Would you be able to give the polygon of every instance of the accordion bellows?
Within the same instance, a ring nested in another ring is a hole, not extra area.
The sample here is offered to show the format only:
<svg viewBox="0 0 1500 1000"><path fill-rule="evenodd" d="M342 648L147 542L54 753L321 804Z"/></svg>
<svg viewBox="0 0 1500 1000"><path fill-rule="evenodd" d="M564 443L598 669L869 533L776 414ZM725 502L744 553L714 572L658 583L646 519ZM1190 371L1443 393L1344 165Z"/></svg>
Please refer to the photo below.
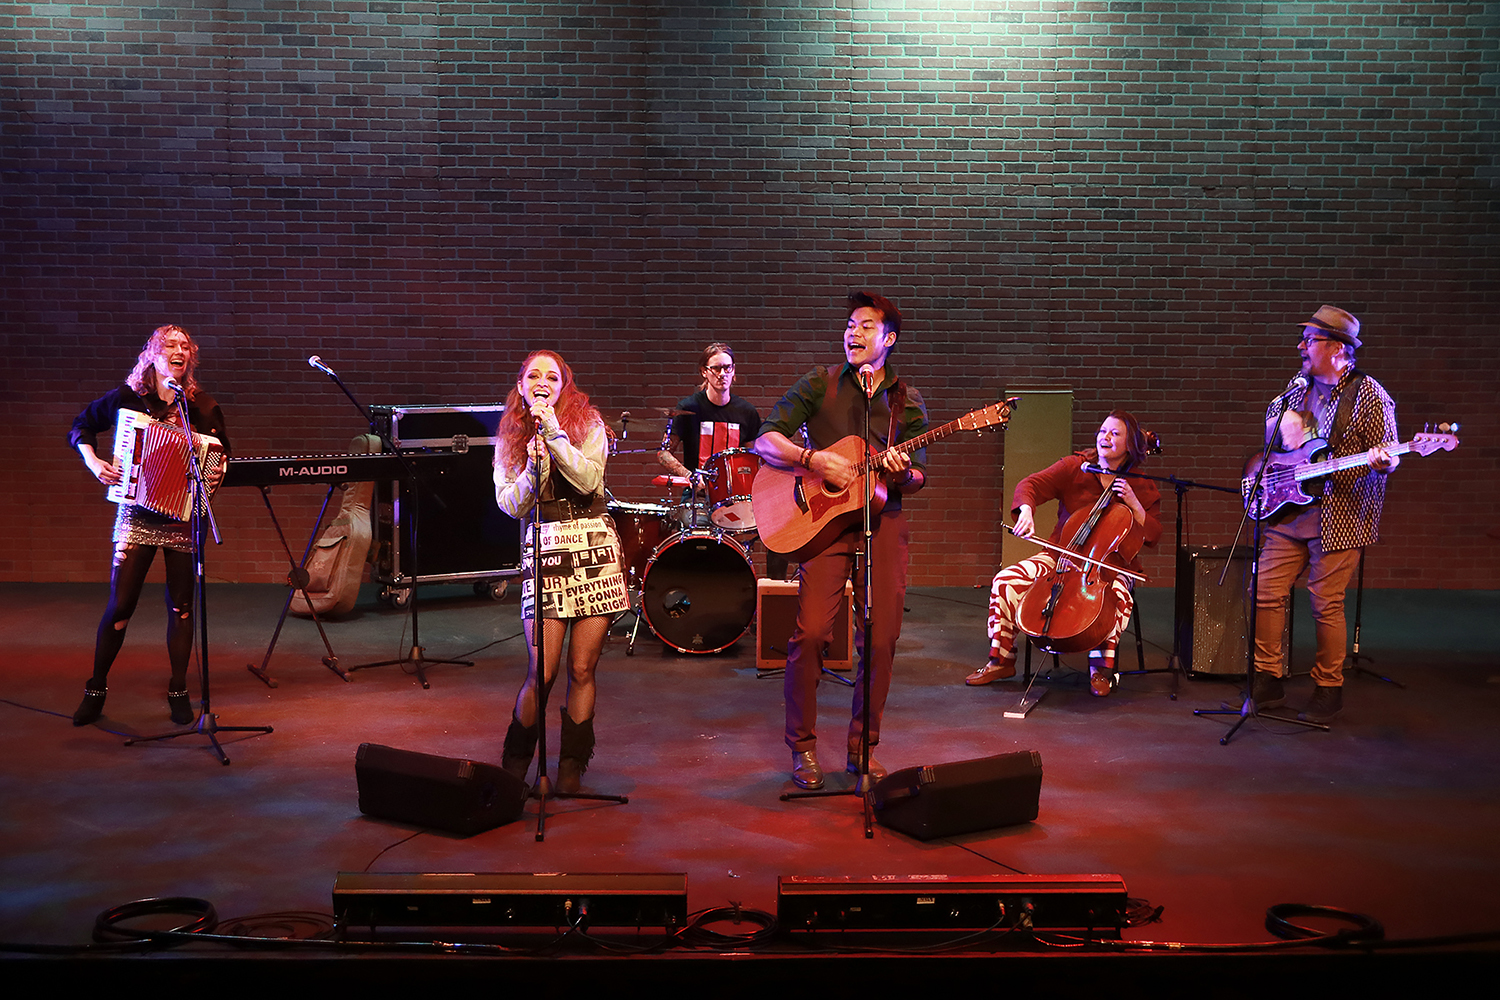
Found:
<svg viewBox="0 0 1500 1000"><path fill-rule="evenodd" d="M179 521L191 519L193 490L189 475L189 435L176 425L153 419L145 413L121 409L118 414L114 446L114 459L122 471L121 481L107 489L107 499L120 504L131 504ZM215 471L223 467L226 458L221 442L215 437L192 432L191 440L205 477L213 483Z"/></svg>

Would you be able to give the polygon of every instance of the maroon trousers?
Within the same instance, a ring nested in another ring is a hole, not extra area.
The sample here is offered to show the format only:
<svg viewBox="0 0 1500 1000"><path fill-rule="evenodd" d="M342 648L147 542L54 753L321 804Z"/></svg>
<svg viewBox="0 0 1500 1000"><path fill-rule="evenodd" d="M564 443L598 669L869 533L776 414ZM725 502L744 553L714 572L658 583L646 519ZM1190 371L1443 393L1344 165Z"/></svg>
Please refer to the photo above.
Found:
<svg viewBox="0 0 1500 1000"><path fill-rule="evenodd" d="M862 743L863 672L871 669L870 745L879 743L881 720L890 686L895 649L901 629L907 578L909 532L903 512L882 512L875 520L872 542L871 649L865 651L860 610L865 607L863 571L855 573L856 557L863 549L863 533L860 524L841 534L824 551L800 565L797 622L790 640L784 684L787 745L794 751L812 750L816 745L817 689L822 674L823 650L830 640L847 579L855 582L857 672L848 737L848 751L857 753Z"/></svg>

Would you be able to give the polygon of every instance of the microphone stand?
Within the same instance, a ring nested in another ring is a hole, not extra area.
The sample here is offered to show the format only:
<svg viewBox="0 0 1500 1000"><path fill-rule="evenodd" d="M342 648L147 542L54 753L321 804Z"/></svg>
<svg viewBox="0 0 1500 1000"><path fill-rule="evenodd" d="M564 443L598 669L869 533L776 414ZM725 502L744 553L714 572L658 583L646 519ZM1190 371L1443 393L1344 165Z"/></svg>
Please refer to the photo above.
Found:
<svg viewBox="0 0 1500 1000"><path fill-rule="evenodd" d="M395 455L404 473L399 489L404 489L406 483L411 483L413 499L411 506L412 543L411 547L412 579L410 601L412 628L411 646L406 656L398 658L354 665L349 671L393 665L411 665L423 689L430 689L425 667L431 664L473 666L473 661L426 658L419 639L420 523L420 490L425 485L418 480L415 470L407 458L395 444L386 428L376 423L369 411L352 393L340 377L331 369L313 357L308 360L314 367L328 375L347 397L381 439L383 447ZM446 507L439 495L430 493L440 506ZM399 562L394 568L399 575ZM394 499L399 504L399 492ZM399 533L399 525L394 525L395 529Z"/></svg>
<svg viewBox="0 0 1500 1000"><path fill-rule="evenodd" d="M1177 476L1155 476L1134 471L1118 472L1103 470L1110 474L1129 479L1142 479L1173 486L1176 499L1175 540L1175 561L1173 635L1172 648L1167 667L1161 670L1145 669L1118 672L1123 676L1166 672L1172 674L1172 688L1168 700L1177 701L1180 677L1184 674L1182 649L1185 611L1182 600L1177 599L1185 557L1185 499L1187 490L1195 488L1228 493L1239 492L1233 488L1178 478ZM1099 472L1103 466L1096 467L1085 464L1085 471Z"/></svg>
<svg viewBox="0 0 1500 1000"><path fill-rule="evenodd" d="M1261 556L1264 542L1263 531L1264 517L1251 517L1252 506L1259 512L1264 503L1262 483L1269 464L1268 459L1272 446L1280 434L1280 421L1289 404L1291 392L1285 392L1279 397L1280 405L1266 435L1255 480L1248 493L1244 512L1229 550L1231 558L1247 521L1252 521L1252 562L1250 611L1247 624L1245 697L1239 710L1222 705L1220 709L1194 709L1194 716L1237 715L1238 719L1220 739L1220 745L1226 745L1248 718L1257 717L1329 732L1329 726L1297 718L1269 714L1259 710L1254 700L1253 689L1255 674L1255 643ZM1230 558L1226 557L1221 583L1227 574Z"/></svg>
<svg viewBox="0 0 1500 1000"><path fill-rule="evenodd" d="M541 528L541 463L539 459L533 463L533 500L531 534L532 544L532 582L533 632L531 653L535 670L534 701L538 731L538 769L536 783L530 794L539 801L535 841L544 842L548 799L603 801L628 804L628 797L578 792L561 792L554 789L548 775L546 710L551 683L546 680L546 668L544 636L546 619L543 610ZM537 420L535 440L542 441L542 426ZM557 668L561 672L561 654Z"/></svg>
<svg viewBox="0 0 1500 1000"><path fill-rule="evenodd" d="M865 471L862 476L863 486L861 572L864 598L860 605L861 648L859 652L859 680L862 700L861 713L862 738L859 757L860 769L855 786L844 790L825 790L783 793L780 797L783 802L798 799L858 795L862 801L865 839L874 839L874 821L873 782L869 770L871 755L870 728L872 625L870 610L873 594L873 530L872 515L875 467L869 450L871 406L874 389L866 391L863 413L863 439L866 443Z"/></svg>
<svg viewBox="0 0 1500 1000"><path fill-rule="evenodd" d="M193 598L199 629L200 713L196 721L186 729L126 740L124 745L162 741L190 735L202 735L208 738L211 748L224 767L230 764L230 759L224 751L217 734L223 732L272 733L274 728L267 726L218 726L216 715L211 710L208 630L205 569L206 529L212 531L215 545L222 542L210 503L202 466L195 448L185 392L179 385L174 392L186 440L188 456L188 474L193 494L191 525L194 565L194 587Z"/></svg>

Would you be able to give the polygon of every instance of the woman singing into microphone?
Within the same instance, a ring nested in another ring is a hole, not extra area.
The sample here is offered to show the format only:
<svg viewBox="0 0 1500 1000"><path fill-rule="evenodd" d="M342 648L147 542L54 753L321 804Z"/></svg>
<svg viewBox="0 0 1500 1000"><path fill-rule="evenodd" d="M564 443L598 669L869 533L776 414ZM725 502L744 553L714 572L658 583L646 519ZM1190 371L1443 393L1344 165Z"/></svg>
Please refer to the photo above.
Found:
<svg viewBox="0 0 1500 1000"><path fill-rule="evenodd" d="M565 634L571 631L566 700L562 710L557 786L561 792L577 792L594 749L595 672L612 617L629 607L618 538L606 510L603 477L608 445L607 430L597 409L577 386L566 362L553 351L536 351L524 361L515 388L509 393L497 435L494 470L497 504L508 515L523 520L522 615L528 643L528 673L518 694L503 748L502 767L524 780L529 770L542 721L536 717L538 675L549 693L560 663ZM533 522L539 521L543 570L540 603L533 591ZM543 669L537 670L535 628L542 627Z"/></svg>

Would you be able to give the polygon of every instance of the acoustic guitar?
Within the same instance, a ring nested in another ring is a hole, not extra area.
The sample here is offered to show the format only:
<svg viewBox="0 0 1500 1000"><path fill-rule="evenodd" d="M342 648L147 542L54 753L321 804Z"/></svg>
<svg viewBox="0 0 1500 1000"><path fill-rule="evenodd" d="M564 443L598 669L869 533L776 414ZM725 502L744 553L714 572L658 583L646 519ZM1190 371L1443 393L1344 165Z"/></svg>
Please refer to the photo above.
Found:
<svg viewBox="0 0 1500 1000"><path fill-rule="evenodd" d="M806 469L781 469L763 462L751 486L752 505L760 538L770 551L786 555L793 561L801 561L822 550L850 524L862 517L866 476L873 474L872 513L878 513L884 506L888 489L880 476L879 462L885 455L903 451L908 454L961 430L981 430L1006 424L1019 400L1016 396L972 412L876 454L858 434L844 437L829 448L855 465L855 476L847 486L839 491Z"/></svg>

